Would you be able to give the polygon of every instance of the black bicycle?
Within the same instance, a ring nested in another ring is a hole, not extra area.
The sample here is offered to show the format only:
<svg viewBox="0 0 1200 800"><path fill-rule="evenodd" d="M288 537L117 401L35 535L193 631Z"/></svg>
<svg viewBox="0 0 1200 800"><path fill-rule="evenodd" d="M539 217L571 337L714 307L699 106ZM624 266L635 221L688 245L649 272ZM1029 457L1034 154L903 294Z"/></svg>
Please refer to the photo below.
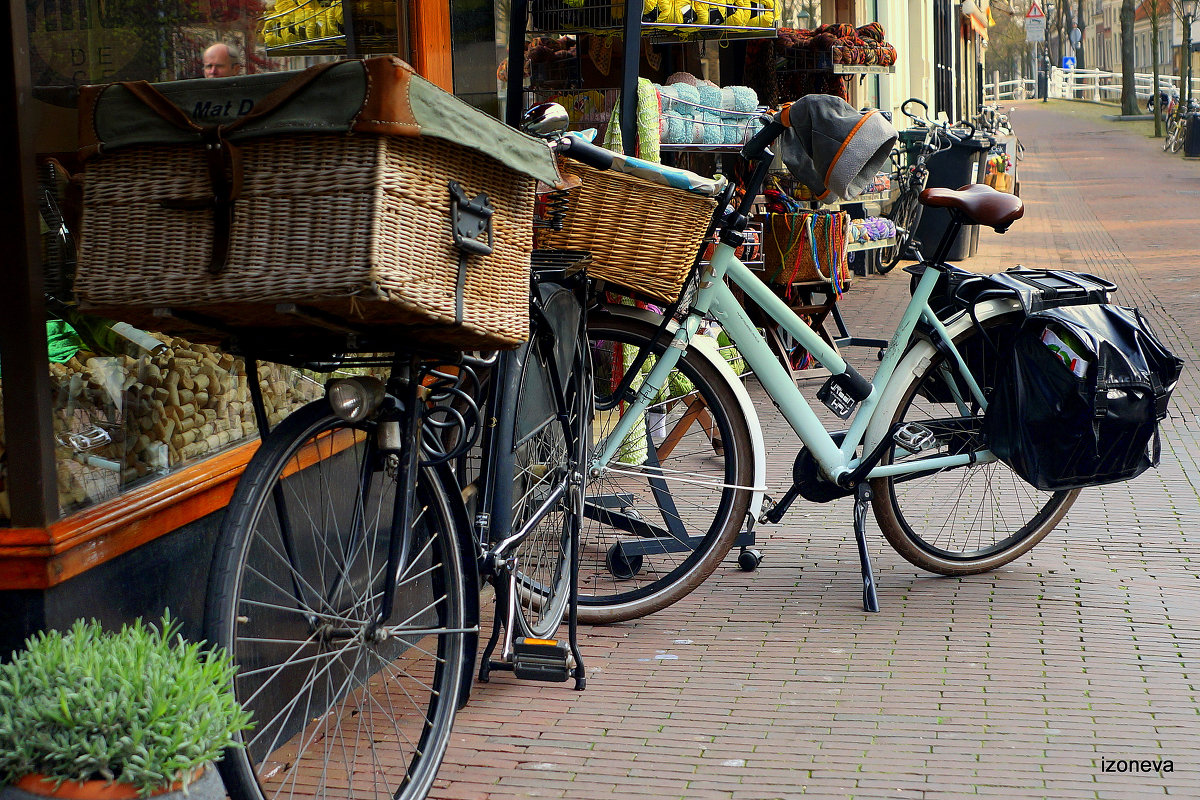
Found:
<svg viewBox="0 0 1200 800"><path fill-rule="evenodd" d="M584 683L584 667L576 643L577 567L584 463L590 444L592 389L585 311L586 277L569 258L537 258L531 285L529 341L500 354L413 352L320 360L264 350L254 355L340 375L327 382L325 396L293 413L272 430L262 429L262 442L235 490L217 542L206 602L205 633L209 641L228 650L238 667L233 691L257 722L220 764L228 791L235 800L261 800L299 792L327 796L413 800L427 795L448 744L455 712L468 698L480 633L479 590L484 580L496 587L495 626L482 656L481 679L497 668L511 669L517 677ZM251 356L246 369L259 420L266 418ZM555 637L565 617L570 627L566 643Z"/></svg>
<svg viewBox="0 0 1200 800"><path fill-rule="evenodd" d="M885 274L892 270L909 251L920 246L915 234L925 208L919 201L920 193L925 189L929 176L928 160L936 154L949 148L958 138L945 123L934 122L928 117L928 104L917 98L910 98L901 105L901 111L912 120L916 126L924 131L924 138L911 144L905 152L898 154L899 158L907 158L907 164L898 163L893 174L893 187L899 191L886 216L895 224L896 232L893 241L879 251L878 273ZM925 110L920 117L908 110L909 104L918 104Z"/></svg>

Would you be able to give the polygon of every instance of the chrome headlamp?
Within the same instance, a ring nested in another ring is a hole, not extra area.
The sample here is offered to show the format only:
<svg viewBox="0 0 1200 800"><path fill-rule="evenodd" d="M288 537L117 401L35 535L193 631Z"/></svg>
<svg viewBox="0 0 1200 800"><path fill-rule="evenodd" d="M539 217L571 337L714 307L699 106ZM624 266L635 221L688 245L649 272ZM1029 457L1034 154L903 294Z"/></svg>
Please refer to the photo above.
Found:
<svg viewBox="0 0 1200 800"><path fill-rule="evenodd" d="M384 383L380 379L370 376L357 377L331 380L326 386L326 396L333 413L340 418L351 423L360 422L374 413L382 403L386 394Z"/></svg>

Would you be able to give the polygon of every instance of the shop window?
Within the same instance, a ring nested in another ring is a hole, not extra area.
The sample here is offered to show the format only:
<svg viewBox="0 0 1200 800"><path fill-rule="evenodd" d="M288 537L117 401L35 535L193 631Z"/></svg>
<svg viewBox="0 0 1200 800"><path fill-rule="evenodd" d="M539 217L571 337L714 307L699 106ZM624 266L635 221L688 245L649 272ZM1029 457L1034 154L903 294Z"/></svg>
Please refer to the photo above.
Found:
<svg viewBox="0 0 1200 800"><path fill-rule="evenodd" d="M169 476L171 472L258 436L243 359L217 348L83 314L73 305L71 288L79 214L75 131L78 88L84 84L131 80L169 81L204 77L205 52L213 43L227 44L235 72L257 72L296 69L346 55L347 31L338 27L341 3L315 0L130 0L118 4L94 0L28 0L29 68L34 84L42 259L47 298L47 335L58 496L64 515L123 492ZM278 365L261 364L260 376L270 422L276 423L296 407L319 396L325 377ZM402 39L396 0L358 0L352 7L360 46L373 52L396 52ZM9 519L8 487L0 480L0 525ZM0 425L0 465L5 464L3 430Z"/></svg>

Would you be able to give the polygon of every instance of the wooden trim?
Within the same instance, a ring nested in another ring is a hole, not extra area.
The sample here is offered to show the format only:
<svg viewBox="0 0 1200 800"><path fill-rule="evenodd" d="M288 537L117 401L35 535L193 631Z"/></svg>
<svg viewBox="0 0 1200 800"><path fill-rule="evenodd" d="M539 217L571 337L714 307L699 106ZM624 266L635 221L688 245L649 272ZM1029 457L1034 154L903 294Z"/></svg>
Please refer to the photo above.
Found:
<svg viewBox="0 0 1200 800"><path fill-rule="evenodd" d="M423 77L448 92L453 93L453 70L451 54L451 32L449 0L409 0L408 7L411 54L414 69Z"/></svg>
<svg viewBox="0 0 1200 800"><path fill-rule="evenodd" d="M122 494L43 528L14 528L0 531L0 590L48 589L103 563L225 507L246 464L259 445L257 439L177 471L143 488Z"/></svg>

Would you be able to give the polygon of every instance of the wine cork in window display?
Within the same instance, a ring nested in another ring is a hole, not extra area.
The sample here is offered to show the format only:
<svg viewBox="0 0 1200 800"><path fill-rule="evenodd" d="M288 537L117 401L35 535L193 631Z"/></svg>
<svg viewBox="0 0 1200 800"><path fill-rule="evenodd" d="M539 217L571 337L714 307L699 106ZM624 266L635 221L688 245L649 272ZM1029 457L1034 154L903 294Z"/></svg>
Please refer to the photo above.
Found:
<svg viewBox="0 0 1200 800"><path fill-rule="evenodd" d="M159 334L151 334L166 346L149 357L99 356L82 351L64 364L51 364L58 488L61 506L67 509L112 495L130 483L218 451L258 433L243 362L217 348ZM274 425L299 406L314 399L322 393L319 383L302 378L294 369L274 364L261 364L260 373L268 419ZM93 446L78 446L79 436L101 427L107 435Z"/></svg>

